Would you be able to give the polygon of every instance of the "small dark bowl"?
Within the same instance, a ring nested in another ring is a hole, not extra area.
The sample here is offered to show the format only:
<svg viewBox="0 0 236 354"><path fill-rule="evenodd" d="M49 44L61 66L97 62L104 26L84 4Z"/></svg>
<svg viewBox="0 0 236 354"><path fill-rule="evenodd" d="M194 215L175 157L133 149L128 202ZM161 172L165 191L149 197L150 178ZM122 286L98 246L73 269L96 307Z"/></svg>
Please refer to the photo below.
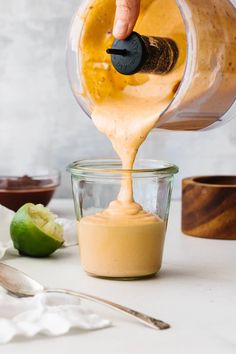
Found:
<svg viewBox="0 0 236 354"><path fill-rule="evenodd" d="M60 173L56 170L51 171L45 171L41 174L28 174L15 176L9 175L0 176L0 204L12 210L17 211L20 207L26 203L42 204L45 206L49 203L57 187L60 183Z"/></svg>

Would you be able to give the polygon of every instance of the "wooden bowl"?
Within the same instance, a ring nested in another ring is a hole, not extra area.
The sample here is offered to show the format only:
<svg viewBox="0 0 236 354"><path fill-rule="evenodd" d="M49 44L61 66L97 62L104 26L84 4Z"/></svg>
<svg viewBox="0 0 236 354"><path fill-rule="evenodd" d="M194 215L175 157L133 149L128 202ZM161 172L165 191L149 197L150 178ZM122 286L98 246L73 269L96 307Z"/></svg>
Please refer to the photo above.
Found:
<svg viewBox="0 0 236 354"><path fill-rule="evenodd" d="M216 239L221 239L236 240L236 176L200 176L183 179L182 184L182 232L191 236Z"/></svg>

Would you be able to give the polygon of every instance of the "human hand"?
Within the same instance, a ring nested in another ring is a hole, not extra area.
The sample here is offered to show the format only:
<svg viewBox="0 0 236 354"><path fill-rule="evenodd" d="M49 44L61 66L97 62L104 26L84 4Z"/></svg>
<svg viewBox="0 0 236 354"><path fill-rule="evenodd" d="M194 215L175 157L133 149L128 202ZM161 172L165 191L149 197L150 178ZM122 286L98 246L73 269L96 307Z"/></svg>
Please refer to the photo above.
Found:
<svg viewBox="0 0 236 354"><path fill-rule="evenodd" d="M140 0L116 0L116 12L114 24L113 33L114 37L118 39L124 39L128 37L132 31L134 27L138 17L140 8Z"/></svg>

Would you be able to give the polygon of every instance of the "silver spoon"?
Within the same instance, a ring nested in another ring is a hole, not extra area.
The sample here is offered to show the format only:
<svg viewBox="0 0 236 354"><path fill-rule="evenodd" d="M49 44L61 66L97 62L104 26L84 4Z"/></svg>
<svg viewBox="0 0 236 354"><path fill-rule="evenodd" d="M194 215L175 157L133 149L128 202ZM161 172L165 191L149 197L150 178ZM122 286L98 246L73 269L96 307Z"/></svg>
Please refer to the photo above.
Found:
<svg viewBox="0 0 236 354"><path fill-rule="evenodd" d="M18 297L31 297L37 294L42 293L62 293L71 295L105 305L111 308L127 314L134 317L138 320L144 323L148 326L156 329L158 328L162 330L167 329L171 326L170 325L160 320L154 318L147 315L126 307L104 299L91 295L85 293L72 291L64 289L59 289L47 288L42 285L28 276L24 273L10 266L0 262L0 285L12 294Z"/></svg>

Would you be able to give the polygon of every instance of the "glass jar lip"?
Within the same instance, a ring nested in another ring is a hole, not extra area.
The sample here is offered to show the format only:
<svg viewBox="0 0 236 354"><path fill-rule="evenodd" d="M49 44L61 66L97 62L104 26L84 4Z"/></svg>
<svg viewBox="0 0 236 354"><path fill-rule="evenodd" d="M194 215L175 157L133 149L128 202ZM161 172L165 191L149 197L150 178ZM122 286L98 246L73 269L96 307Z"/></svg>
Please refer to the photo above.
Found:
<svg viewBox="0 0 236 354"><path fill-rule="evenodd" d="M73 162L67 166L67 171L73 175L78 176L82 174L91 174L96 175L97 173L106 175L113 174L118 174L126 172L139 174L154 173L164 175L172 175L178 173L179 169L176 165L166 161L151 159L139 159L135 162L135 166L132 170L126 169L122 169L121 161L118 159L88 159L84 160L78 160ZM141 166L138 168L139 164Z"/></svg>

